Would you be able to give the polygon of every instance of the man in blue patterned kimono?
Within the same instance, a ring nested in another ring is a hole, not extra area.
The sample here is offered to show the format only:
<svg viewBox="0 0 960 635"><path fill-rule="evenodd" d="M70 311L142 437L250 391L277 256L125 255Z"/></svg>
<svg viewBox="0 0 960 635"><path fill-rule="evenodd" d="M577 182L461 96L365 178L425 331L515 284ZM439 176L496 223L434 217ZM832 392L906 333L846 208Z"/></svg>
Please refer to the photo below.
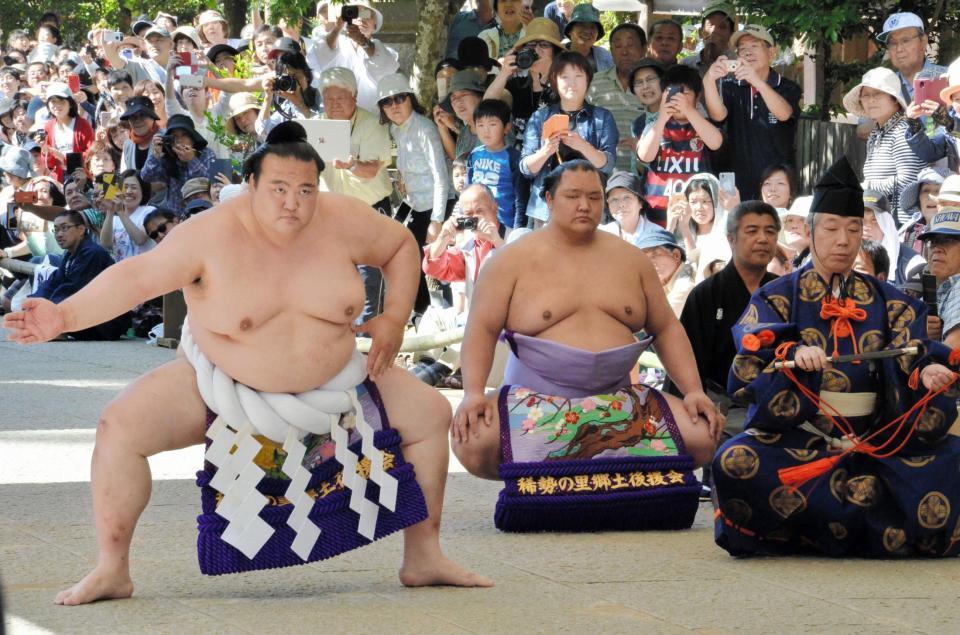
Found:
<svg viewBox="0 0 960 635"><path fill-rule="evenodd" d="M885 283L851 270L861 243L863 206L860 185L845 159L832 167L816 186L810 215L812 263L755 291L733 332L738 351L729 373L728 392L750 403L745 431L722 446L714 457L716 542L733 555L817 552L833 556L889 557L905 555L956 556L960 547L960 438L949 432L957 416L958 387L948 366L949 349L926 338L924 305ZM917 346L917 354L853 362L830 363L829 357ZM777 360L794 360L796 368L789 371L774 369ZM938 394L923 405L928 392ZM902 415L901 424L886 425Z"/></svg>

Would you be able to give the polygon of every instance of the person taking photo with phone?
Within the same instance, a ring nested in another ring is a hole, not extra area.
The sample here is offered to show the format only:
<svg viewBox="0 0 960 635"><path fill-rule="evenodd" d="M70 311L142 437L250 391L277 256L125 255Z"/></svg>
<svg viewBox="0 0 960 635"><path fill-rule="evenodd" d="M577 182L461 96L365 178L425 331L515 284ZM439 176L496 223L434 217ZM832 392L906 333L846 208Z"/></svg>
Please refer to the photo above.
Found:
<svg viewBox="0 0 960 635"><path fill-rule="evenodd" d="M656 118L648 122L637 145L637 156L640 162L650 165L646 176L645 195L652 208L650 220L665 225L671 195L681 192L692 175L710 171L709 151L718 150L723 142L723 134L696 107L703 89L703 82L695 69L680 64L667 69L660 80L662 91L661 103Z"/></svg>

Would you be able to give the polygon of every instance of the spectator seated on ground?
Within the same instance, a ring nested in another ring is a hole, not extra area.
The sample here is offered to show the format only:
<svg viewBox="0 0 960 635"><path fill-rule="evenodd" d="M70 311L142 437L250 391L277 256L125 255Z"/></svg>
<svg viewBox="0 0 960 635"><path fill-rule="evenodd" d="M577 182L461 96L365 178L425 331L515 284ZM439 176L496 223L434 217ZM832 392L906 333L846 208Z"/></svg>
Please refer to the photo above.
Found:
<svg viewBox="0 0 960 635"><path fill-rule="evenodd" d="M738 350L730 369L728 394L749 403L745 430L719 448L712 464L717 506L715 541L734 556L820 553L835 557L957 556L960 543L953 538L960 495L960 480L953 477L960 457L960 437L947 433L957 417L956 388L942 394L956 378L948 367L951 349L927 339L925 305L884 282L852 271L861 244L863 199L857 176L843 158L816 185L809 218L812 238L812 263L757 290L733 331ZM827 361L834 356L901 348L918 345L919 352L867 363L860 361ZM794 369L773 369L775 361L794 361ZM929 395L924 408L917 403Z"/></svg>
<svg viewBox="0 0 960 635"><path fill-rule="evenodd" d="M30 297L44 298L58 304L80 290L115 262L108 253L94 241L88 233L83 217L78 212L66 211L57 217L54 223L54 232L58 243L64 251L64 255L56 271L38 286ZM130 314L125 314L104 323L68 334L71 338L79 340L115 340L125 334L130 325Z"/></svg>
<svg viewBox="0 0 960 635"><path fill-rule="evenodd" d="M481 184L466 185L459 199L460 215L451 217L444 222L436 239L424 248L423 270L428 275L439 280L466 283L467 306L457 319L460 324L464 324L480 269L487 260L504 242L500 235L496 197L488 186Z"/></svg>
<svg viewBox="0 0 960 635"><path fill-rule="evenodd" d="M675 315L679 318L687 298L694 286L695 271L686 261L686 253L671 233L659 227L653 227L638 237L632 243L646 254L656 272L667 298L667 300Z"/></svg>
<svg viewBox="0 0 960 635"><path fill-rule="evenodd" d="M468 471L483 478L506 480L494 517L498 528L517 531L670 528L689 527L696 512L699 486L691 470L711 458L720 421L713 404L703 394L689 342L665 298L657 273L641 251L617 237L597 230L604 204L601 171L587 160L572 160L554 169L543 185L551 222L500 249L487 263L474 291L462 351L465 396L455 416L453 450ZM648 341L639 342L633 334L642 331L656 337L662 362L686 396L683 401L641 385L631 385L630 374ZM511 349L502 389L488 396L483 393L499 337L504 336Z"/></svg>

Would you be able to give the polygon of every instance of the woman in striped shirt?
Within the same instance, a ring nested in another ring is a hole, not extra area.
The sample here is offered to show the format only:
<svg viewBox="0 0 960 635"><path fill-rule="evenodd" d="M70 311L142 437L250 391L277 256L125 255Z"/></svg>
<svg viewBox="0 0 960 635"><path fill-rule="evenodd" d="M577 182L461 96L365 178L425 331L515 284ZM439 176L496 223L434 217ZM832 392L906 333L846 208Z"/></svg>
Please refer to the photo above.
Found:
<svg viewBox="0 0 960 635"><path fill-rule="evenodd" d="M853 114L872 119L876 126L868 138L866 159L863 170L863 188L879 191L888 197L891 210L899 225L909 220L911 213L900 206L900 197L904 189L915 181L920 170L924 165L910 147L906 140L908 122L904 115L907 106L900 89L900 81L894 72L886 68L875 68L866 73L859 84L846 94L843 100L844 107Z"/></svg>

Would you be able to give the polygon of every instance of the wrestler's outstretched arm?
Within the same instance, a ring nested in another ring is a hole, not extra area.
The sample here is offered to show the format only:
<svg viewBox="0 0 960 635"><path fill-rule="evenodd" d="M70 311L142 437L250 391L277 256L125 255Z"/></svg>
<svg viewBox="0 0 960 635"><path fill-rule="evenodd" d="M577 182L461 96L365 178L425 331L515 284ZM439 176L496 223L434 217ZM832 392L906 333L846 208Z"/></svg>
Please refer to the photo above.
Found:
<svg viewBox="0 0 960 635"><path fill-rule="evenodd" d="M697 364L688 336L670 306L655 270L647 257L640 252L639 268L647 309L646 332L656 336L655 344L657 354L670 377L684 396L684 404L692 420L696 421L698 416L704 417L709 423L710 435L714 440L718 440L723 427L723 422L714 403L705 395L700 379Z"/></svg>
<svg viewBox="0 0 960 635"><path fill-rule="evenodd" d="M468 431L472 429L476 437L480 419L489 426L494 418L489 401L485 398L485 385L492 366L497 341L506 323L510 304L517 277L516 245L510 245L498 250L484 264L470 300L469 312L460 354L464 393L463 399L454 416L452 435L459 442L468 441Z"/></svg>
<svg viewBox="0 0 960 635"><path fill-rule="evenodd" d="M9 331L9 339L24 344L32 344L52 340L61 334L83 330L113 319L145 301L184 287L203 275L203 255L207 241L217 238L208 231L203 230L210 220L199 216L189 222L177 226L151 251L124 260L109 267L76 294L59 304L40 298L30 298L24 301L22 310L5 316L4 325Z"/></svg>
<svg viewBox="0 0 960 635"><path fill-rule="evenodd" d="M374 381L393 365L402 343L405 327L412 313L420 278L420 253L413 235L405 226L382 214L355 198L331 194L329 200L337 211L340 226L355 264L381 267L386 285L383 313L356 327L357 332L369 334L372 339L368 360L368 374Z"/></svg>

